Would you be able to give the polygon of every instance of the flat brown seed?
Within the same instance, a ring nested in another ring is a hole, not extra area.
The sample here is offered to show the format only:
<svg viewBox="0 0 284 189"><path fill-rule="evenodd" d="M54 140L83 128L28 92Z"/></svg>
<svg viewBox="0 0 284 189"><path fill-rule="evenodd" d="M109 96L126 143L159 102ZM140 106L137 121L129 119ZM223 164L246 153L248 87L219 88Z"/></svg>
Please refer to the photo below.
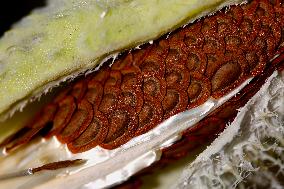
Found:
<svg viewBox="0 0 284 189"><path fill-rule="evenodd" d="M74 113L69 123L68 124L57 136L60 142L67 143L75 139L88 127L92 120L93 116L93 109L91 104L86 100L82 100L78 105L78 107L76 111Z"/></svg>
<svg viewBox="0 0 284 189"><path fill-rule="evenodd" d="M59 107L57 112L54 118L53 122L53 126L49 133L44 137L48 138L52 136L61 132L61 130L65 128L65 127L69 122L70 121L73 114L76 109L76 105L74 97L70 96L67 96L64 100L59 103Z"/></svg>
<svg viewBox="0 0 284 189"><path fill-rule="evenodd" d="M77 138L73 141L67 144L69 148L73 153L77 153L86 151L102 143L107 135L108 131L108 121L103 115L103 114L97 111L96 113L95 111L92 121L84 132Z"/></svg>

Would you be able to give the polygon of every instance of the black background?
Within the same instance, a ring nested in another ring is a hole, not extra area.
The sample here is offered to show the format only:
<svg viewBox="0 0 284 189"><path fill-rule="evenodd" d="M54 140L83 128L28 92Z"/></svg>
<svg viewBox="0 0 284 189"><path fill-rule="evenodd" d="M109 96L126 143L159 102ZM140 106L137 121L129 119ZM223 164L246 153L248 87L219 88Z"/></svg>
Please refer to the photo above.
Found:
<svg viewBox="0 0 284 189"><path fill-rule="evenodd" d="M20 20L24 16L29 14L31 10L38 7L42 7L46 5L46 0L2 0L0 4L0 37L10 28L12 24Z"/></svg>

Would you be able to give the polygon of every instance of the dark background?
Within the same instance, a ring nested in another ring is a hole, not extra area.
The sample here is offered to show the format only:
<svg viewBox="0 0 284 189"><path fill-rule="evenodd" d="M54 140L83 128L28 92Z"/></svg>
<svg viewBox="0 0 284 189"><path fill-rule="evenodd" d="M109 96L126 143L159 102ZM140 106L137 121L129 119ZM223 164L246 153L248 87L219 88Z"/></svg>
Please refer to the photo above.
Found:
<svg viewBox="0 0 284 189"><path fill-rule="evenodd" d="M38 7L42 7L46 5L46 0L2 0L0 6L0 37L10 28L12 24L18 21L26 15L28 15L33 9Z"/></svg>

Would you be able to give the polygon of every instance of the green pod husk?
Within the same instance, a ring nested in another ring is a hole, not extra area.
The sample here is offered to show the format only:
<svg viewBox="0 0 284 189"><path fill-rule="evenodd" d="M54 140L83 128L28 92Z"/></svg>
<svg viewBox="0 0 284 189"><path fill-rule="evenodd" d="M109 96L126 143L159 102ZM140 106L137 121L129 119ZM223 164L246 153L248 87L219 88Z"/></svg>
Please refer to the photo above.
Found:
<svg viewBox="0 0 284 189"><path fill-rule="evenodd" d="M86 0L88 1L76 0L69 1L65 0L50 0L48 6L42 9L35 11L17 24L0 39L0 116L2 120L13 114L16 110L23 108L28 101L34 100L61 82L74 77L100 64L106 57L149 41L154 39L202 16L215 11L226 5L240 2L240 0L229 1L221 0L126 0Z"/></svg>

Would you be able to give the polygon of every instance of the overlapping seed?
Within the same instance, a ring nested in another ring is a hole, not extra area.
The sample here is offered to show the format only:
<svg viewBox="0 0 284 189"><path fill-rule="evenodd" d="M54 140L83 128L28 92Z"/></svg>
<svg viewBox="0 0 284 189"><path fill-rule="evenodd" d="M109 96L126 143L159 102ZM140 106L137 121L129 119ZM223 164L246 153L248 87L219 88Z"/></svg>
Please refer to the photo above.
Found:
<svg viewBox="0 0 284 189"><path fill-rule="evenodd" d="M44 108L42 112L27 128L21 136L17 135L18 139L11 137L2 143L10 150L30 140L48 125L49 129L44 136L48 137L56 135L62 143L66 143L71 151L75 153L88 150L98 145L104 148L113 149L118 147L138 135L145 133L166 119L180 112L203 104L209 97L220 98L242 83L248 77L261 74L266 67L270 66L269 61L278 53L279 49L284 40L284 13L284 8L280 0L272 1L262 0L260 1L253 1L246 5L231 7L229 11L223 11L180 29L156 41L151 45L144 45L142 49L128 52L123 55L109 68L106 64L98 71L73 83L66 89L58 94L57 98L48 106ZM44 113L48 107L53 107L50 113ZM218 122L217 118L212 118L212 122Z"/></svg>

